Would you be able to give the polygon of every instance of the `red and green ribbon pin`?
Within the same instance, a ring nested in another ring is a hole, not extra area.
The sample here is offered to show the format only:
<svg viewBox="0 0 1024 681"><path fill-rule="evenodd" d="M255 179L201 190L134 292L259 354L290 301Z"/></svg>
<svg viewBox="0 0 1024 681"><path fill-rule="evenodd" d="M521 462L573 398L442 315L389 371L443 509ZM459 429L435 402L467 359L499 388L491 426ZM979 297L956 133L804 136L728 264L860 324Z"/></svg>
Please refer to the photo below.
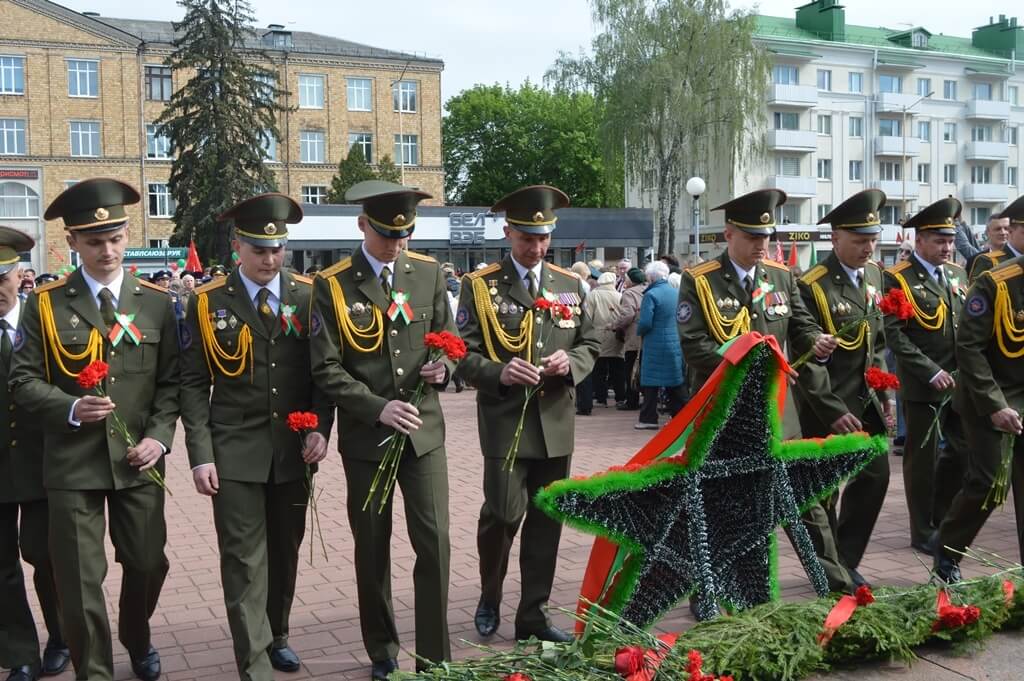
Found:
<svg viewBox="0 0 1024 681"><path fill-rule="evenodd" d="M301 324L296 314L297 306L293 305L282 304L280 309L281 311L281 325L285 335L290 335L299 336L302 330Z"/></svg>
<svg viewBox="0 0 1024 681"><path fill-rule="evenodd" d="M390 320L394 322L399 316L403 317L407 324L412 321L413 311L411 307L408 303L408 295L402 291L398 290L394 290L391 294L392 302L387 311L387 315Z"/></svg>
<svg viewBox="0 0 1024 681"><path fill-rule="evenodd" d="M141 341L141 333L133 322L135 314L127 314L115 313L115 318L116 322L110 331L108 337L111 343L115 348L126 335L134 344L138 345Z"/></svg>

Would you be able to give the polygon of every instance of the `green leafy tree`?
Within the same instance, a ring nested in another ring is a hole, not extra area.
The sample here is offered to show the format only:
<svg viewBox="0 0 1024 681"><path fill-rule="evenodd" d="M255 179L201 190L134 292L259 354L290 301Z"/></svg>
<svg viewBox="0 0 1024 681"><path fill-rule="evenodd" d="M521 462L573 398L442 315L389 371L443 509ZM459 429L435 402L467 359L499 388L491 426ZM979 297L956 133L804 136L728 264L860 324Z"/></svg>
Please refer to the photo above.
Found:
<svg viewBox="0 0 1024 681"><path fill-rule="evenodd" d="M754 42L754 15L742 12L727 12L725 0L591 0L594 20L601 32L592 40L592 55L560 55L547 78L566 90L592 93L601 109L600 141L607 167L622 163L631 182L656 188L657 249L661 253L675 253L676 211L687 177L731 169L764 156L764 97L770 74L770 62L763 49Z"/></svg>
<svg viewBox="0 0 1024 681"><path fill-rule="evenodd" d="M380 160L378 164L376 173L378 179L395 183L401 183L402 179L401 170L394 162L389 154L385 154Z"/></svg>
<svg viewBox="0 0 1024 681"><path fill-rule="evenodd" d="M509 87L477 85L449 99L446 105L448 114L442 122L443 160L448 204L489 205L507 193L528 184L550 184L566 191L574 205L596 207L621 206L623 197L621 164L609 169L601 153L598 128L601 117L593 96L584 92L552 92L526 82L515 91Z"/></svg>
<svg viewBox="0 0 1024 681"><path fill-rule="evenodd" d="M276 186L274 174L265 164L265 150L272 140L281 140L275 114L286 109L277 102L286 93L277 86L277 72L260 65L270 61L268 55L250 47L256 40L251 7L245 0L179 0L186 13L182 21L175 23L174 51L165 62L178 74L194 74L173 96L157 122L161 134L168 136L177 155L172 163L169 186L176 203L172 244L185 245L194 237L201 259L229 262L229 225L216 222L216 216L237 202L259 191L272 191Z"/></svg>
<svg viewBox="0 0 1024 681"><path fill-rule="evenodd" d="M346 157L339 162L337 173L332 179L330 188L327 197L327 203L336 204L342 204L347 203L345 199L345 192L356 183L367 180L377 179L377 175L366 161L361 148L357 143L350 148Z"/></svg>

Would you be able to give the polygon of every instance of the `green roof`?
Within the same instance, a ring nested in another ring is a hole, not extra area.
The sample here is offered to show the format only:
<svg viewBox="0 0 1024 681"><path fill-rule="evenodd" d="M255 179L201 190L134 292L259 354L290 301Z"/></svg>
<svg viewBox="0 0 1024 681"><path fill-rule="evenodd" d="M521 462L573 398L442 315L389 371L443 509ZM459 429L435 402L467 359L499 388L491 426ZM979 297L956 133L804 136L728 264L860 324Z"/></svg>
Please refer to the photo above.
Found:
<svg viewBox="0 0 1024 681"><path fill-rule="evenodd" d="M937 34L930 35L927 48L903 48L890 38L907 33L906 29L877 28L846 24L845 35L842 39L834 39L830 36L820 35L797 27L795 18L756 15L756 36L761 39L797 40L802 42L811 41L819 43L837 43L899 51L909 56L914 55L918 58L928 53L1008 61L973 45L971 39Z"/></svg>

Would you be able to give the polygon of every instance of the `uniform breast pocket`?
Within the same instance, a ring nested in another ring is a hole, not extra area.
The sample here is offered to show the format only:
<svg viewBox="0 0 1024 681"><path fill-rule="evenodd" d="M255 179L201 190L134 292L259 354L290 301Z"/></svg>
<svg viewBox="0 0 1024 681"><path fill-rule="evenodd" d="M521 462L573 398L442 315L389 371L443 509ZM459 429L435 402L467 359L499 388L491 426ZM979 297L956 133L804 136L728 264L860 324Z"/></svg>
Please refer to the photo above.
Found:
<svg viewBox="0 0 1024 681"><path fill-rule="evenodd" d="M74 329L72 330L58 330L58 337L61 345L69 351L74 352L83 350L88 342L92 329L88 328L81 330Z"/></svg>
<svg viewBox="0 0 1024 681"><path fill-rule="evenodd" d="M433 314L433 306L419 306L413 308L413 316L410 325L410 348L420 348L424 347L424 335L430 331Z"/></svg>
<svg viewBox="0 0 1024 681"><path fill-rule="evenodd" d="M154 370L157 362L161 333L159 329L147 328L139 328L141 340L137 345L125 336L118 345L121 350L124 370L129 373L142 373Z"/></svg>

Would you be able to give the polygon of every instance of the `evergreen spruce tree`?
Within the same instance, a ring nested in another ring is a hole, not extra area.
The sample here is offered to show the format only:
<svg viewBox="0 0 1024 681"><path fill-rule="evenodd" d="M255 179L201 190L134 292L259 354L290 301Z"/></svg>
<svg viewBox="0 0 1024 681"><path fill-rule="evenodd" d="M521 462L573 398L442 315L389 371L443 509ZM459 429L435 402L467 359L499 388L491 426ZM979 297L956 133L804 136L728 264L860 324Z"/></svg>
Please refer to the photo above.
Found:
<svg viewBox="0 0 1024 681"><path fill-rule="evenodd" d="M269 55L252 46L259 43L252 26L255 18L247 0L179 0L186 13L181 22L175 22L175 49L166 62L178 75L195 74L173 96L157 123L161 134L168 136L176 153L168 185L176 203L173 245L185 245L194 237L202 261L229 262L229 225L216 222L216 216L237 202L259 192L275 190L275 176L265 163L265 150L272 140L281 140L275 114L286 109L278 103L285 92L278 87L277 72L261 65L270 61Z"/></svg>
<svg viewBox="0 0 1024 681"><path fill-rule="evenodd" d="M347 203L344 197L346 191L356 183L366 180L377 179L377 175L366 161L359 144L354 144L350 149L346 157L339 162L337 173L332 179L331 184L327 197L327 203L334 204L342 204Z"/></svg>
<svg viewBox="0 0 1024 681"><path fill-rule="evenodd" d="M401 169L395 163L389 154L385 154L379 161L377 169L377 175L378 179L399 184L402 182L402 178Z"/></svg>

